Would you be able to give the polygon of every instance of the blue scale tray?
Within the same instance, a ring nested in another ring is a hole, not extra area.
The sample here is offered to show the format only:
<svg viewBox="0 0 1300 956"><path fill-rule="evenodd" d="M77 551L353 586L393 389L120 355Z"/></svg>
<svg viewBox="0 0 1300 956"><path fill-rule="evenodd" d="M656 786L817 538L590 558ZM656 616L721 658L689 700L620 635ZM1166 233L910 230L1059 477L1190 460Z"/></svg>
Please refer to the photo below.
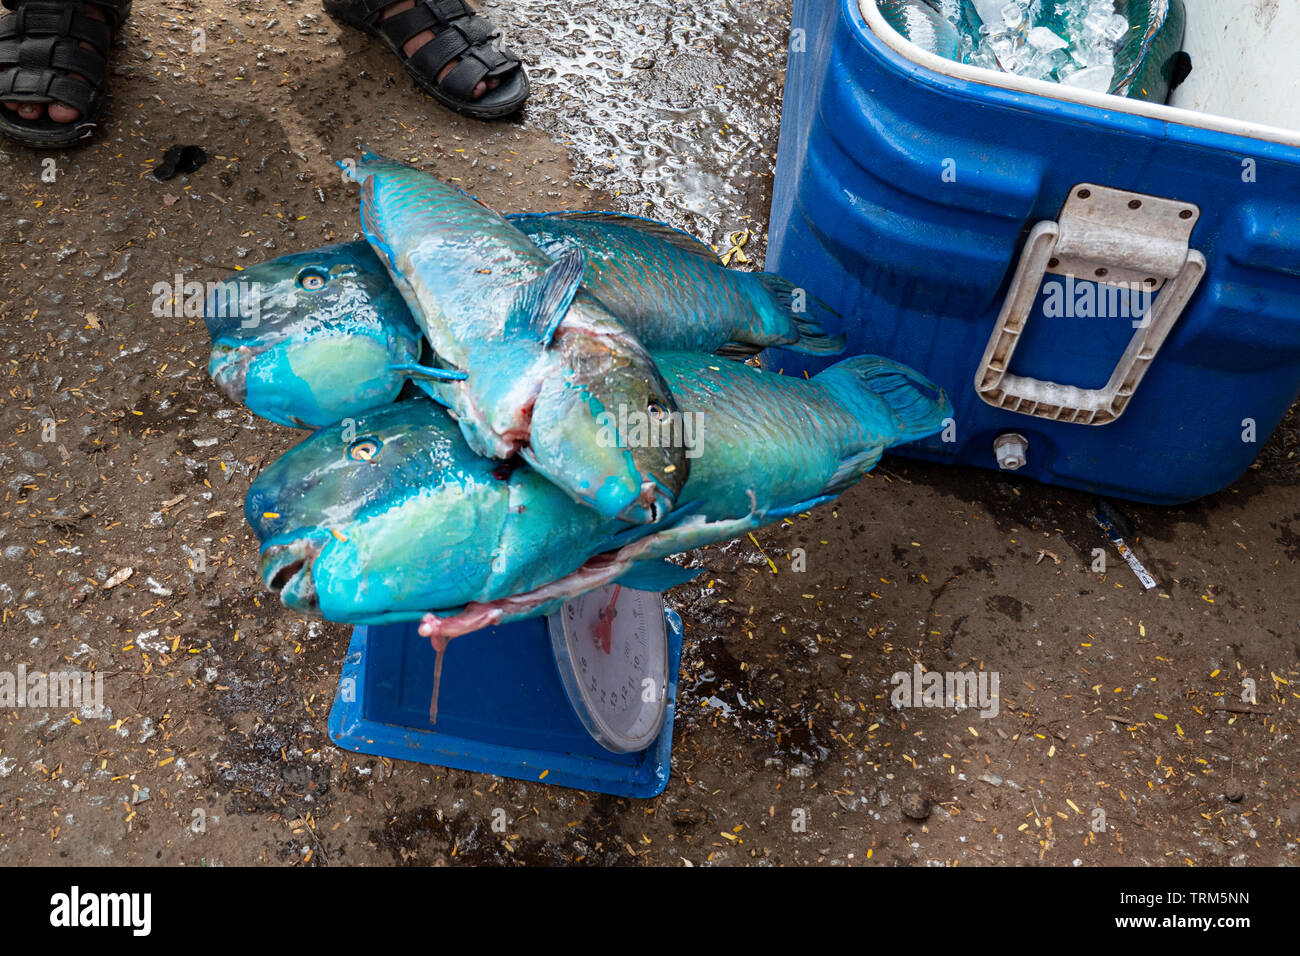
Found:
<svg viewBox="0 0 1300 956"><path fill-rule="evenodd" d="M573 710L563 688L544 619L527 620L466 635L450 642L444 658L436 727L428 723L435 654L428 640L419 636L417 623L355 627L328 722L329 735L337 745L351 751L634 798L656 797L666 787L670 769L672 731L682 644L682 624L675 612L665 610L669 653L668 703L662 731L647 750L626 755L607 751L592 738Z"/></svg>

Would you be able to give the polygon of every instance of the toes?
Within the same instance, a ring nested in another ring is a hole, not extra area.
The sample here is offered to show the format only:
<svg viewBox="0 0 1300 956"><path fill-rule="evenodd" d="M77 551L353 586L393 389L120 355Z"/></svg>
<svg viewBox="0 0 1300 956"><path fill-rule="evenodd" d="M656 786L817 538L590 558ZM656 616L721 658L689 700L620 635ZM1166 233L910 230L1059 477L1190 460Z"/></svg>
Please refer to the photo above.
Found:
<svg viewBox="0 0 1300 956"><path fill-rule="evenodd" d="M405 42L402 48L404 53L408 58L412 57L415 53L427 43L434 39L434 35L432 31L428 30L424 30L414 36Z"/></svg>
<svg viewBox="0 0 1300 956"><path fill-rule="evenodd" d="M397 2L392 3L383 9L382 19L386 19L399 13L412 9L414 6L414 0L397 0Z"/></svg>
<svg viewBox="0 0 1300 956"><path fill-rule="evenodd" d="M476 100L482 97L491 88L495 88L496 84L495 81L480 81L474 88L471 94L471 99ZM457 59L447 64L438 74L436 78L436 83L441 84L445 78L461 61Z"/></svg>
<svg viewBox="0 0 1300 956"><path fill-rule="evenodd" d="M56 123L71 123L77 121L81 115L79 111L75 108L65 104L57 102L51 102L48 107L49 118Z"/></svg>
<svg viewBox="0 0 1300 956"><path fill-rule="evenodd" d="M51 102L48 107L49 118L53 121L59 123L74 123L82 116L79 110L69 105L59 102ZM89 83L84 76L78 73L68 73L71 79ZM92 49L88 44L83 42L81 46Z"/></svg>
<svg viewBox="0 0 1300 956"><path fill-rule="evenodd" d="M49 119L55 123L68 124L78 121L81 117L80 110L62 102L40 103L25 103L14 101L3 101L3 106L14 112L24 121L35 122L48 112ZM88 3L84 8L86 14L94 19L106 22L105 14L96 4ZM83 39L79 44L84 49L96 51L96 47ZM88 82L85 77L77 73L68 73L69 78Z"/></svg>
<svg viewBox="0 0 1300 956"><path fill-rule="evenodd" d="M407 40L402 47L403 54L409 59L426 44L434 39L435 35L431 30L424 30ZM471 94L471 99L477 100L491 90L497 89L501 82L499 78L487 78L477 84ZM401 0L385 8L383 15L386 18L413 6L412 0ZM436 76L435 82L440 85L451 71L460 63L460 59L454 59L443 67Z"/></svg>
<svg viewBox="0 0 1300 956"><path fill-rule="evenodd" d="M48 112L49 119L56 123L73 123L80 119L81 115L80 111L73 107L63 103L53 102L47 105L40 103L28 103L12 101L4 101L4 107L16 113L20 119L29 122L34 122L39 120Z"/></svg>

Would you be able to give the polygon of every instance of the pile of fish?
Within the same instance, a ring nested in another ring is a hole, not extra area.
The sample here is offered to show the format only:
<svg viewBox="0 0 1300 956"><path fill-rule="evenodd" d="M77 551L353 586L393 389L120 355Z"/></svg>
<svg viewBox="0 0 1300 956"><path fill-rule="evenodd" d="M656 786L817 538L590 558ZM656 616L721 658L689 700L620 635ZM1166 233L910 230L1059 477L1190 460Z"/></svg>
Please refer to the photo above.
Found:
<svg viewBox="0 0 1300 956"><path fill-rule="evenodd" d="M895 30L923 48L945 58L1022 76L1162 103L1168 98L1187 19L1182 0L876 0L881 13Z"/></svg>
<svg viewBox="0 0 1300 956"><path fill-rule="evenodd" d="M783 278L727 270L708 246L664 224L611 213L563 213L502 217L466 194L415 168L368 154L355 168L366 242L338 244L269 261L238 273L233 294L209 297L206 319L212 342L210 373L224 393L266 419L316 431L261 472L246 495L245 515L261 542L261 577L289 608L343 623L417 621L440 655L449 639L484 627L553 612L569 598L609 583L661 591L695 576L666 557L740 535L832 499L870 470L887 447L936 433L952 411L942 390L908 368L875 356L850 357L809 380L770 373L742 360L769 345L833 355L844 346L820 324L833 315Z"/></svg>

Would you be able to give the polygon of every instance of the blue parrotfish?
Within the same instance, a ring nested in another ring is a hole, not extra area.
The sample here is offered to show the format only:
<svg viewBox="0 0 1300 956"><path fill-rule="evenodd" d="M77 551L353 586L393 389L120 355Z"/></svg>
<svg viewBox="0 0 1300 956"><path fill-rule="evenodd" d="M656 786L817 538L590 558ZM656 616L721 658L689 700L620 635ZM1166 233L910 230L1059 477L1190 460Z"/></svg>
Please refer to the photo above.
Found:
<svg viewBox="0 0 1300 956"><path fill-rule="evenodd" d="M654 357L678 398L678 420L664 421L651 443L694 445L691 472L675 510L656 525L633 525L582 506L521 460L495 461L476 455L445 411L422 396L364 414L352 432L334 426L318 431L265 469L249 490L244 513L261 541L261 578L288 608L337 621L368 624L417 620L439 651L450 638L487 626L552 612L576 594L611 583L662 591L694 574L664 560L669 555L735 537L834 498L872 468L888 447L936 433L952 410L943 391L912 370L883 358L864 356L843 361L807 381L696 353L658 352Z"/></svg>
<svg viewBox="0 0 1300 956"><path fill-rule="evenodd" d="M379 260L364 241L332 245L284 256L239 272L213 290L205 305L205 319L211 340L209 373L225 395L274 422L299 427L317 427L395 400L407 376L394 368L419 361L423 336Z"/></svg>
<svg viewBox="0 0 1300 956"><path fill-rule="evenodd" d="M208 321L213 340L211 370L220 388L233 400L276 422L314 429L393 401L408 373L437 398L440 388L425 379L417 362L419 332L407 306L367 242L359 240L281 257L253 266L231 278L251 294L257 321L229 321L219 311L224 301L211 300ZM505 217L550 256L581 250L587 258L583 286L611 310L645 348L724 352L739 357L773 345L823 355L843 351L843 337L824 333L818 323L827 307L778 275L725 269L709 246L663 223L614 213L559 212ZM250 375L256 387L246 388Z"/></svg>
<svg viewBox="0 0 1300 956"><path fill-rule="evenodd" d="M649 353L603 304L581 286L586 258L579 251L553 260L504 218L466 194L411 166L368 154L347 171L362 185L361 208L364 233L385 265L437 357L438 364L421 372L439 383L438 396L453 412L470 448L479 455L504 460L517 454L573 498L604 515L642 524L660 520L671 510L690 467L680 448L612 444L602 439L601 416L632 412L664 417L677 411L674 399Z"/></svg>

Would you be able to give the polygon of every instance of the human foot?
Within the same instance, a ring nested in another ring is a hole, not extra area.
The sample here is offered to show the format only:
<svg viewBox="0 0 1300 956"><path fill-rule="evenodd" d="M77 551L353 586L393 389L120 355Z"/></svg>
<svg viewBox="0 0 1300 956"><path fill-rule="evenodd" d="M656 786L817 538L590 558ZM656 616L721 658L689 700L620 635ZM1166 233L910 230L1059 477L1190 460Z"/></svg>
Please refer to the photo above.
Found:
<svg viewBox="0 0 1300 956"><path fill-rule="evenodd" d="M113 35L129 13L130 0L3 0L3 5L14 11L0 20L0 131L26 145L54 147L69 145L89 133L102 106L107 78L107 58Z"/></svg>
<svg viewBox="0 0 1300 956"><path fill-rule="evenodd" d="M407 58L413 57L417 51L435 38L435 34L426 28L402 44L402 50ZM396 15L412 10L415 5L415 0L397 0L383 9L380 20L387 20ZM476 100L480 98L490 89L496 89L501 81L496 77L489 77L477 84L472 91L471 98ZM436 82L440 84L458 63L460 59L453 59L437 73Z"/></svg>
<svg viewBox="0 0 1300 956"><path fill-rule="evenodd" d="M528 81L518 56L495 45L497 35L490 24L472 10L464 0L365 0L324 0L325 11L341 22L381 38L420 87L447 106L474 117L489 118L505 116L519 108L528 96Z"/></svg>

